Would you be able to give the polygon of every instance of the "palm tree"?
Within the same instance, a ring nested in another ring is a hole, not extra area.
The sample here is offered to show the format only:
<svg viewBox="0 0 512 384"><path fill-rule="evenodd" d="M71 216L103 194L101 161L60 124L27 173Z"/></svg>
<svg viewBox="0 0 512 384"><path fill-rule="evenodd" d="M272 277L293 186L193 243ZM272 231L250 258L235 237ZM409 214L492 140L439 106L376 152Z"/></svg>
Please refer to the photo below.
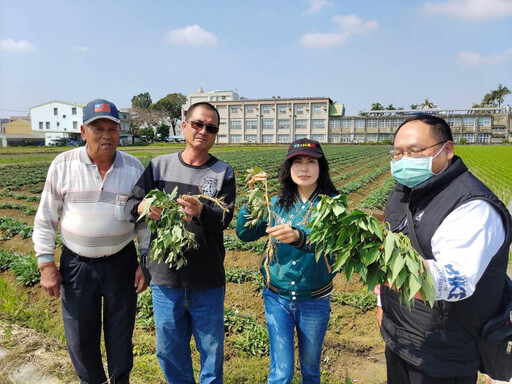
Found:
<svg viewBox="0 0 512 384"><path fill-rule="evenodd" d="M376 110L384 110L384 109L383 105L378 102L374 103L373 103L371 107L371 110L375 111Z"/></svg>
<svg viewBox="0 0 512 384"><path fill-rule="evenodd" d="M504 88L501 83L500 83L497 90L493 91L495 94L495 99L498 103L498 107L501 107L502 102L503 104L504 98L505 96L511 94L511 91L505 86Z"/></svg>
<svg viewBox="0 0 512 384"><path fill-rule="evenodd" d="M420 105L422 109L432 109L437 107L438 106L434 103L429 101L427 97L424 102Z"/></svg>

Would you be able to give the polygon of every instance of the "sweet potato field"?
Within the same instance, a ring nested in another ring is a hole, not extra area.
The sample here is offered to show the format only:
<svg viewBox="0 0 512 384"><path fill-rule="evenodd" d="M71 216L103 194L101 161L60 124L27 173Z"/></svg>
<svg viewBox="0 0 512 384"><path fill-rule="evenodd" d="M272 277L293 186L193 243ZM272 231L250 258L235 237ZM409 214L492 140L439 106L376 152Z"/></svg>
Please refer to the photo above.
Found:
<svg viewBox="0 0 512 384"><path fill-rule="evenodd" d="M23 148L18 150L0 148L0 346L17 350L18 358L0 360L0 382L6 382L9 373L27 360L39 364L42 370L59 378L63 383L76 382L71 365L66 353L59 301L48 298L38 286L38 276L32 249L31 235L34 215L50 161L58 154L59 149L45 150ZM225 309L225 383L265 383L268 370L268 344L261 293L262 282L259 267L265 242L244 243L236 238L233 222L225 233L227 283ZM375 299L358 280L356 275L349 282L340 274L335 278L330 325L325 340L322 358L322 379L324 383L385 383L384 347L375 320ZM389 174L388 146L343 146L325 145L324 150L330 163L331 177L341 193L347 194L349 207L381 210L394 183ZM231 164L237 176L237 195L235 213L247 199L248 194L243 179L247 168L258 165L269 174L269 188L272 195L278 192L277 167L286 154L287 147L239 147L217 146L211 151L215 156ZM473 172L490 186L505 203L509 203L512 190L512 147L467 146L456 149ZM166 383L155 358L155 339L152 315L151 294L149 290L139 296L134 343L135 359L131 382L148 384ZM151 146L122 148L140 159L145 165L156 155L182 150L182 146ZM17 340L14 329L19 326L36 330L39 340L26 345ZM195 372L199 369L199 355L192 346ZM300 382L297 362L295 384ZM45 353L44 365L38 356Z"/></svg>

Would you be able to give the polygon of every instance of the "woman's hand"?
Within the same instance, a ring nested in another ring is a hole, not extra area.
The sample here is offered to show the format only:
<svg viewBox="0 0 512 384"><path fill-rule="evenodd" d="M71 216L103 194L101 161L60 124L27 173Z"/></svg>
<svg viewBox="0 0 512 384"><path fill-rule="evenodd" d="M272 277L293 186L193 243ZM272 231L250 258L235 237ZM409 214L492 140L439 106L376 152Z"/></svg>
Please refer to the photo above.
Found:
<svg viewBox="0 0 512 384"><path fill-rule="evenodd" d="M266 232L280 242L290 244L298 241L300 236L297 229L292 228L290 224L283 224L272 227L267 227Z"/></svg>
<svg viewBox="0 0 512 384"><path fill-rule="evenodd" d="M254 184L257 182L261 182L266 180L268 175L266 172L260 172L254 176L247 182L249 189L253 190L254 188Z"/></svg>

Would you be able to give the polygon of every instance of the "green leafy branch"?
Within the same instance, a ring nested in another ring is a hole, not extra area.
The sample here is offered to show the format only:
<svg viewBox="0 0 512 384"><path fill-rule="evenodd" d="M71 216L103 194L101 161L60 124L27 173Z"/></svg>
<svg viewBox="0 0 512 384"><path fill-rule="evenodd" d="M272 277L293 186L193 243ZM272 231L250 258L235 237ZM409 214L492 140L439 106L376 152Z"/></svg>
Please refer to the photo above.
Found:
<svg viewBox="0 0 512 384"><path fill-rule="evenodd" d="M368 286L368 290L372 291L378 284L387 284L398 292L400 301L409 308L413 305L415 296L418 292L422 299L433 305L435 293L432 277L424 267L423 260L412 247L409 239L404 234L397 234L390 231L374 217L358 210L349 213L346 195L339 195L334 197L321 196L321 200L313 210L312 219L308 225L311 230L307 242L315 244L315 256L317 261L325 255L335 255L336 259L333 265L333 271L343 271L349 281L354 273L358 273L362 281Z"/></svg>

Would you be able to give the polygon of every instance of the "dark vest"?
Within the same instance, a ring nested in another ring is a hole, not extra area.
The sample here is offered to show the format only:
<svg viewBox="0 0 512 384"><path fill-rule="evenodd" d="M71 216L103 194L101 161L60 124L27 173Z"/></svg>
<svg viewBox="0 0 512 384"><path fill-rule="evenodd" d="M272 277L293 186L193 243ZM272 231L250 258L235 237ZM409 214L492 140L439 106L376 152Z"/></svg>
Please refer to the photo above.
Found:
<svg viewBox="0 0 512 384"><path fill-rule="evenodd" d="M493 258L476 286L475 292L468 298L457 302L436 301L433 309L419 300L415 300L415 307L410 311L398 302L396 293L385 286L381 286L381 295L384 314L381 332L387 346L402 358L430 376L446 378L475 375L479 367L479 359L475 341L457 321L454 310L464 312L479 329L497 313L504 288L509 249L512 239L512 221L509 213L505 206L486 186L470 173L460 158L455 155L451 167L412 190L398 183L391 193L386 206L386 220L392 231L409 235L406 224L407 209L411 210L417 239L422 249L417 251L426 259L434 259L431 246L431 240L437 229L446 217L458 207L472 200L484 200L491 204L501 215L506 232L505 242Z"/></svg>

